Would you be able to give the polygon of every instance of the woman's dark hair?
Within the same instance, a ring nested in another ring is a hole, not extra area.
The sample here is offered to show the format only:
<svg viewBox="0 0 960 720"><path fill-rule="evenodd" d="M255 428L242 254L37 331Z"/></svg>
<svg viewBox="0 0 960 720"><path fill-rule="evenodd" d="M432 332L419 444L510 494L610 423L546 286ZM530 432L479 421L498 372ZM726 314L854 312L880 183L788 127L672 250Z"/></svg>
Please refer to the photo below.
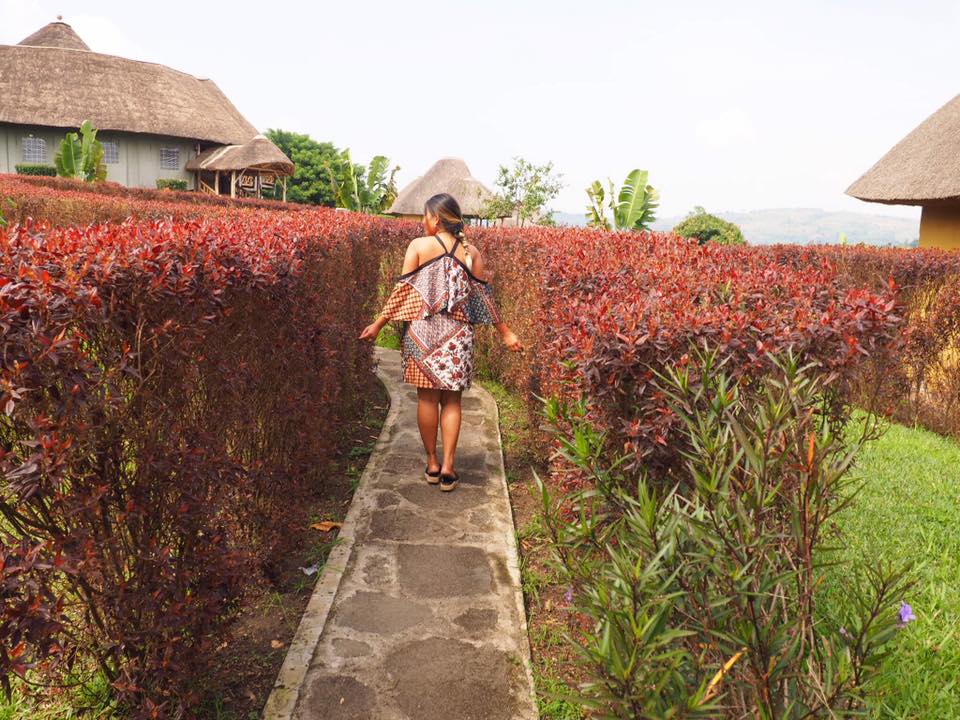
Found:
<svg viewBox="0 0 960 720"><path fill-rule="evenodd" d="M459 204L455 198L447 193L440 193L429 198L426 202L424 208L425 213L429 213L438 217L441 228L458 237L464 238L464 222Z"/></svg>

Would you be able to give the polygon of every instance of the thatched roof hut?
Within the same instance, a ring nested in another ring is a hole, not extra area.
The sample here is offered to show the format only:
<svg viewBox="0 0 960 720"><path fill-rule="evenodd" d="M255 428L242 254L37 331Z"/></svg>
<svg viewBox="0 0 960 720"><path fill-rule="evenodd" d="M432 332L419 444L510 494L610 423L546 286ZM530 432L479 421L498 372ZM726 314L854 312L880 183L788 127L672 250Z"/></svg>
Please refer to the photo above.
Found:
<svg viewBox="0 0 960 720"><path fill-rule="evenodd" d="M960 199L960 94L934 113L898 143L846 190L847 194L866 201L890 204L921 205L933 202Z"/></svg>
<svg viewBox="0 0 960 720"><path fill-rule="evenodd" d="M66 128L75 128L88 118L99 130L112 130L186 138L221 144L242 144L258 133L211 80L197 78L161 65L92 52L68 25L57 21L48 25L16 45L0 45L0 122Z"/></svg>
<svg viewBox="0 0 960 720"><path fill-rule="evenodd" d="M136 186L150 186L161 182L194 180L195 188L212 193L255 194L272 187L278 178L292 175L295 167L279 148L255 129L211 80L196 77L161 65L93 52L68 24L59 21L49 24L13 46L0 45L0 148L6 143L15 150L0 156L0 173L13 171L17 153L24 164L48 164L51 148L65 129L74 129L88 119L102 134L109 179Z"/></svg>
<svg viewBox="0 0 960 720"><path fill-rule="evenodd" d="M417 178L401 190L388 212L395 215L417 217L422 215L425 202L433 195L444 192L453 196L459 202L464 217L473 218L482 217L482 209L486 202L493 198L493 193L482 183L471 175L469 169L464 161L458 158L444 158L434 163L424 176Z"/></svg>
<svg viewBox="0 0 960 720"><path fill-rule="evenodd" d="M258 134L250 141L244 144L223 146L208 149L187 163L186 169L194 171L203 170L207 171L262 170L288 176L294 173L294 165L281 150L262 134Z"/></svg>

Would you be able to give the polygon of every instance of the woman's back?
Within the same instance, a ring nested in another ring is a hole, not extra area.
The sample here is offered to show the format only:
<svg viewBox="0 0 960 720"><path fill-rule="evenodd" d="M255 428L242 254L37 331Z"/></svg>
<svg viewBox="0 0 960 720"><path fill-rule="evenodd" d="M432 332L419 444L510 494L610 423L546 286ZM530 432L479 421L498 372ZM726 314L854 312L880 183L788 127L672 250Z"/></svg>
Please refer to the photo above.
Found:
<svg viewBox="0 0 960 720"><path fill-rule="evenodd" d="M456 238L444 237L438 234L431 236L425 236L417 239L417 253L420 266L446 254L450 254L470 268L472 260L462 241Z"/></svg>

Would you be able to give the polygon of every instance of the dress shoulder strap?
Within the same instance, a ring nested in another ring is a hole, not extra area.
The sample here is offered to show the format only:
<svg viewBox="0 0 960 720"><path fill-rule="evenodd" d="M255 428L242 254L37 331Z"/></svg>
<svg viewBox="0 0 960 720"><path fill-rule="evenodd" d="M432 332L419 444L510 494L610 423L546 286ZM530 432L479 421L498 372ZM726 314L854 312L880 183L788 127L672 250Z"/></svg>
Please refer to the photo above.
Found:
<svg viewBox="0 0 960 720"><path fill-rule="evenodd" d="M443 242L439 237L439 235L434 235L434 237L441 246L443 248L445 255L448 251L447 248Z"/></svg>

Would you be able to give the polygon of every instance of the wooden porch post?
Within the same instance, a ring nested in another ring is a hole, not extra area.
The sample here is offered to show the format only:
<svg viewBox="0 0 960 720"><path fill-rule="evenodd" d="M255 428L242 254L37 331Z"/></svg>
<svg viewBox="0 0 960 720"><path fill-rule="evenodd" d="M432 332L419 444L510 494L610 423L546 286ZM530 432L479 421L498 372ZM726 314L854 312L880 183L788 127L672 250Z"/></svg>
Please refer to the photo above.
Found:
<svg viewBox="0 0 960 720"><path fill-rule="evenodd" d="M231 199L236 197L236 170L231 171L231 176L230 193Z"/></svg>
<svg viewBox="0 0 960 720"><path fill-rule="evenodd" d="M287 198L287 178L288 177L284 176L283 181L283 202L286 202Z"/></svg>
<svg viewBox="0 0 960 720"><path fill-rule="evenodd" d="M220 194L220 186L219 182L220 176L220 171L216 169L215 174L215 194L219 196Z"/></svg>

